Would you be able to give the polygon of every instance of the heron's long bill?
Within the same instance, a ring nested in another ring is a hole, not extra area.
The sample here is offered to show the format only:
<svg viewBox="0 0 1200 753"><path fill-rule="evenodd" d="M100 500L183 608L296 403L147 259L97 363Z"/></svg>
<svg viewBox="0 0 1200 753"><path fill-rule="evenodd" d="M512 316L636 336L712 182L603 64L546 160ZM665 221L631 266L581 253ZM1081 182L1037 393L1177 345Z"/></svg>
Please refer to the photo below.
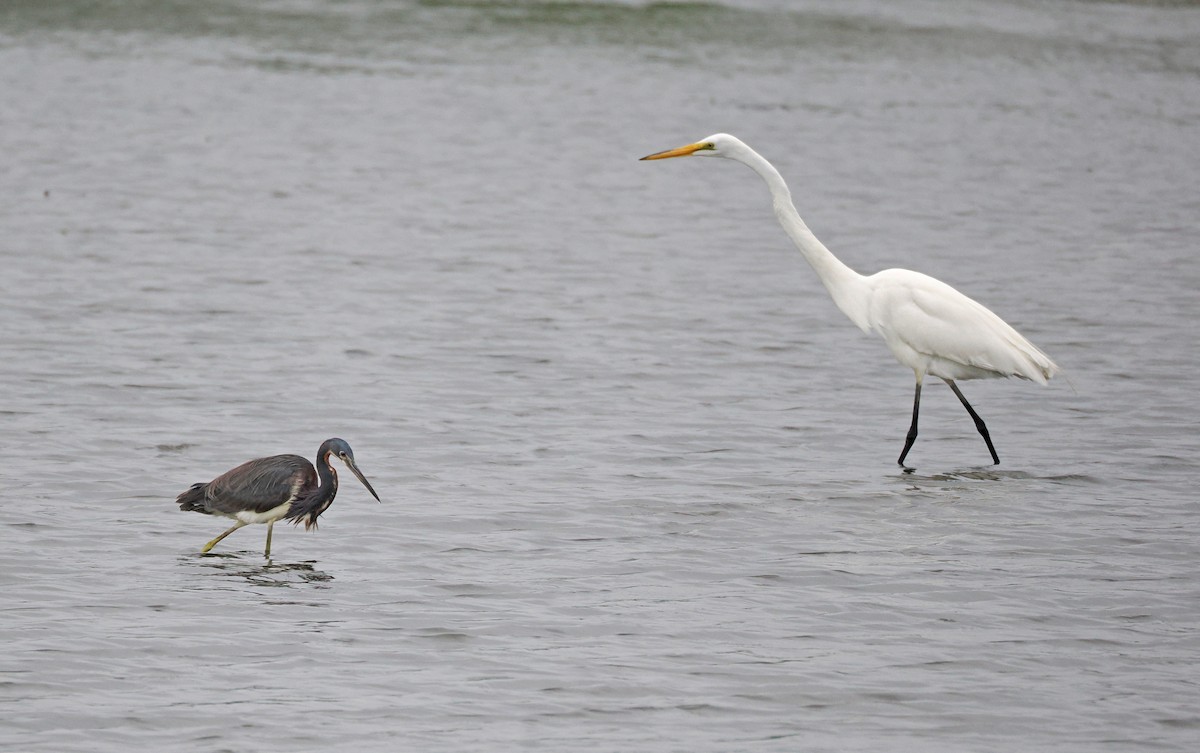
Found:
<svg viewBox="0 0 1200 753"><path fill-rule="evenodd" d="M345 461L348 467L358 479L379 502L381 501L378 495L362 473L358 468L356 464L353 460L346 458Z"/></svg>
<svg viewBox="0 0 1200 753"><path fill-rule="evenodd" d="M697 151L707 148L711 149L711 145L706 142L695 143L660 152L643 157L641 160L654 160L685 156L691 155Z"/></svg>

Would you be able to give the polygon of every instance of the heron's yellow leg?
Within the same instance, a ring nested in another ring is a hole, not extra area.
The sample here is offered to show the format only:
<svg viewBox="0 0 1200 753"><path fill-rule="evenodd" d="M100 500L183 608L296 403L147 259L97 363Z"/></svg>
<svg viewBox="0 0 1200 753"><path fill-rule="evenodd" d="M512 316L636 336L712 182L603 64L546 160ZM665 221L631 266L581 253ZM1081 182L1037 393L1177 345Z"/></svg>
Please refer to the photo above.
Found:
<svg viewBox="0 0 1200 753"><path fill-rule="evenodd" d="M269 558L270 556L270 551L273 527L274 521L268 521L268 527L266 541L266 545L264 555L264 557Z"/></svg>
<svg viewBox="0 0 1200 753"><path fill-rule="evenodd" d="M207 553L218 543L233 532L248 524L240 521L238 523L207 543L202 549L202 553Z"/></svg>

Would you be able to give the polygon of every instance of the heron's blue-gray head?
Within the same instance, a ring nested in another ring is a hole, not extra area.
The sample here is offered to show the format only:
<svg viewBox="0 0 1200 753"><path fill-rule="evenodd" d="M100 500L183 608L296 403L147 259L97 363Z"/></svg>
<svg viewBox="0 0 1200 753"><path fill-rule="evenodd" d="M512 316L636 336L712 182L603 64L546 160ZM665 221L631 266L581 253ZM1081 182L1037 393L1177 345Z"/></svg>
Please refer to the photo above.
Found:
<svg viewBox="0 0 1200 753"><path fill-rule="evenodd" d="M731 135L723 133L717 133L697 142L646 156L641 160L655 160L686 156L704 156L737 159L743 150L749 149L742 141Z"/></svg>
<svg viewBox="0 0 1200 753"><path fill-rule="evenodd" d="M345 440L338 438L330 438L323 443L319 452L320 459L332 468L330 457L338 457L378 501L381 501L378 495L357 466L352 449Z"/></svg>

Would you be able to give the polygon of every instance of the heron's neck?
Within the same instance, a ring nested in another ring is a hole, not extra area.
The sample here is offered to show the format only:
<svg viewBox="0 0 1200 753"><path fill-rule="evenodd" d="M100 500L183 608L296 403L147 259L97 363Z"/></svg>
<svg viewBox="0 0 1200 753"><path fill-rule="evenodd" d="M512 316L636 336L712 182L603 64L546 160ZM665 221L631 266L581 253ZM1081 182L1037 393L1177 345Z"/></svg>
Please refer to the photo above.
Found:
<svg viewBox="0 0 1200 753"><path fill-rule="evenodd" d="M328 453L320 452L317 457L316 468L320 485L296 497L293 501L286 517L296 523L304 522L306 530L316 527L318 518L332 503L337 491L337 475L329 462Z"/></svg>
<svg viewBox="0 0 1200 753"><path fill-rule="evenodd" d="M863 304L864 296L856 295L863 287L865 278L839 260L812 232L799 215L792 201L789 189L779 172L763 157L747 147L745 154L739 155L740 159L764 179L772 195L774 211L779 222L800 252L817 274L840 310L862 329L868 330L867 313Z"/></svg>
<svg viewBox="0 0 1200 753"><path fill-rule="evenodd" d="M305 508L312 516L312 521L327 509L334 499L337 492L338 484L337 474L330 463L328 454L318 455L316 466L319 480L319 486L308 499Z"/></svg>
<svg viewBox="0 0 1200 753"><path fill-rule="evenodd" d="M330 499L337 493L338 481L337 473L330 462L329 453L318 457L317 470L320 484L318 494L323 497L327 494Z"/></svg>

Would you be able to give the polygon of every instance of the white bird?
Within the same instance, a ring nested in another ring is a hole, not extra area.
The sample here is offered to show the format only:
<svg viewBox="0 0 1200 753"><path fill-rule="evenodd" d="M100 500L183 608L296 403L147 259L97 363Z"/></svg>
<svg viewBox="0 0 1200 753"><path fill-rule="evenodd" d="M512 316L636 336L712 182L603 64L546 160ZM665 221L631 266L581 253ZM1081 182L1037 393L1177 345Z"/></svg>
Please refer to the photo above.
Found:
<svg viewBox="0 0 1200 753"><path fill-rule="evenodd" d="M687 156L724 157L750 166L768 185L778 221L822 281L838 308L865 332L877 332L900 363L913 369L916 381L912 420L898 463L902 466L917 436L921 388L927 374L943 379L969 412L995 463L1000 463L986 426L959 389L956 380L1015 376L1044 385L1060 369L1049 357L989 309L937 279L907 269L887 269L871 275L859 274L840 261L820 242L797 213L784 179L767 160L733 135L715 134L699 142L642 157L645 161Z"/></svg>

